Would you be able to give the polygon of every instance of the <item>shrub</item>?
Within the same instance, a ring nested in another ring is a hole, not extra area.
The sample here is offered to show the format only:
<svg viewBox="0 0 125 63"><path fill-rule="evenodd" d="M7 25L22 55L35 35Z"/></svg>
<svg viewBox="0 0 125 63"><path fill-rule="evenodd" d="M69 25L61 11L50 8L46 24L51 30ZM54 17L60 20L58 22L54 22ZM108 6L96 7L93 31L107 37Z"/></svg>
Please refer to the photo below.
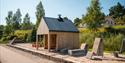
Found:
<svg viewBox="0 0 125 63"><path fill-rule="evenodd" d="M79 30L81 33L84 32L90 32L90 30L86 28L79 28Z"/></svg>
<svg viewBox="0 0 125 63"><path fill-rule="evenodd" d="M3 42L1 41L6 41L8 39L6 37L2 37L0 41Z"/></svg>
<svg viewBox="0 0 125 63"><path fill-rule="evenodd" d="M16 30L14 34L16 36L21 39L25 41L27 41L27 38L30 33L31 35L31 30Z"/></svg>
<svg viewBox="0 0 125 63"><path fill-rule="evenodd" d="M125 26L114 26L110 27L105 27L106 31L110 33L119 34L120 33L125 35Z"/></svg>

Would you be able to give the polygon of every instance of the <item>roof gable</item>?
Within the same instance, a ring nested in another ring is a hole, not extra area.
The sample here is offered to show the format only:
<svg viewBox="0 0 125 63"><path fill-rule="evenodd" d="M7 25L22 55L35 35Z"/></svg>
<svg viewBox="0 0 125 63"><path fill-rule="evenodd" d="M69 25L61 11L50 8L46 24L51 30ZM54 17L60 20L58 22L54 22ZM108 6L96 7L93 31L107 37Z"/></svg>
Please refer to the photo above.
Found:
<svg viewBox="0 0 125 63"><path fill-rule="evenodd" d="M38 35L43 34L48 34L49 32L49 31L48 27L43 18L42 18L37 30L37 34L40 34Z"/></svg>

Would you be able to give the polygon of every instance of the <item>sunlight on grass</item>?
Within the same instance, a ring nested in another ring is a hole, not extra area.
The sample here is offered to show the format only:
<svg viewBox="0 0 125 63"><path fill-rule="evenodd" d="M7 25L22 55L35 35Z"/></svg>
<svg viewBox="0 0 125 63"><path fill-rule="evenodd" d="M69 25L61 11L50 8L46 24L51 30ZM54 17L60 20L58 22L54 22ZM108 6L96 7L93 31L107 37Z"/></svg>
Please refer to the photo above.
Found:
<svg viewBox="0 0 125 63"><path fill-rule="evenodd" d="M122 25L116 25L118 26L113 26L114 29L123 29L124 28L125 30L125 24L124 26Z"/></svg>

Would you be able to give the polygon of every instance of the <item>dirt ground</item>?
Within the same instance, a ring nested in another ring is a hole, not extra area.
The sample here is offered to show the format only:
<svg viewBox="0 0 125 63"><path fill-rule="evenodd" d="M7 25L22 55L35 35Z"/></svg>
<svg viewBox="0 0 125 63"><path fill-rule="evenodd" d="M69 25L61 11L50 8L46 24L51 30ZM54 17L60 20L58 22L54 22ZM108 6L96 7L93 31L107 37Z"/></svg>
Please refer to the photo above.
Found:
<svg viewBox="0 0 125 63"><path fill-rule="evenodd" d="M45 59L31 54L18 50L12 48L8 48L7 46L2 47L4 46L0 46L0 60L1 62L0 63L56 63L50 60Z"/></svg>

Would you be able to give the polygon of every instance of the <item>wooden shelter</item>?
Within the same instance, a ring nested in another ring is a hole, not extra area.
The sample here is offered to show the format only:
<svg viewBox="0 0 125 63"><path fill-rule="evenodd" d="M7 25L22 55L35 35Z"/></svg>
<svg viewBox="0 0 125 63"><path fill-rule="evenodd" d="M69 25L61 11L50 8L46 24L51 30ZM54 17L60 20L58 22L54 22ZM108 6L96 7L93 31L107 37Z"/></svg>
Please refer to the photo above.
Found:
<svg viewBox="0 0 125 63"><path fill-rule="evenodd" d="M43 36L44 42L44 48L49 50L50 52L50 49L54 49L57 50L65 48L70 49L74 49L79 48L79 32L78 30L74 25L71 20L67 19L60 18L62 17L60 15L59 18L44 17L42 19L42 21L41 21L37 30L36 42L38 45L38 42L41 37L42 36Z"/></svg>

